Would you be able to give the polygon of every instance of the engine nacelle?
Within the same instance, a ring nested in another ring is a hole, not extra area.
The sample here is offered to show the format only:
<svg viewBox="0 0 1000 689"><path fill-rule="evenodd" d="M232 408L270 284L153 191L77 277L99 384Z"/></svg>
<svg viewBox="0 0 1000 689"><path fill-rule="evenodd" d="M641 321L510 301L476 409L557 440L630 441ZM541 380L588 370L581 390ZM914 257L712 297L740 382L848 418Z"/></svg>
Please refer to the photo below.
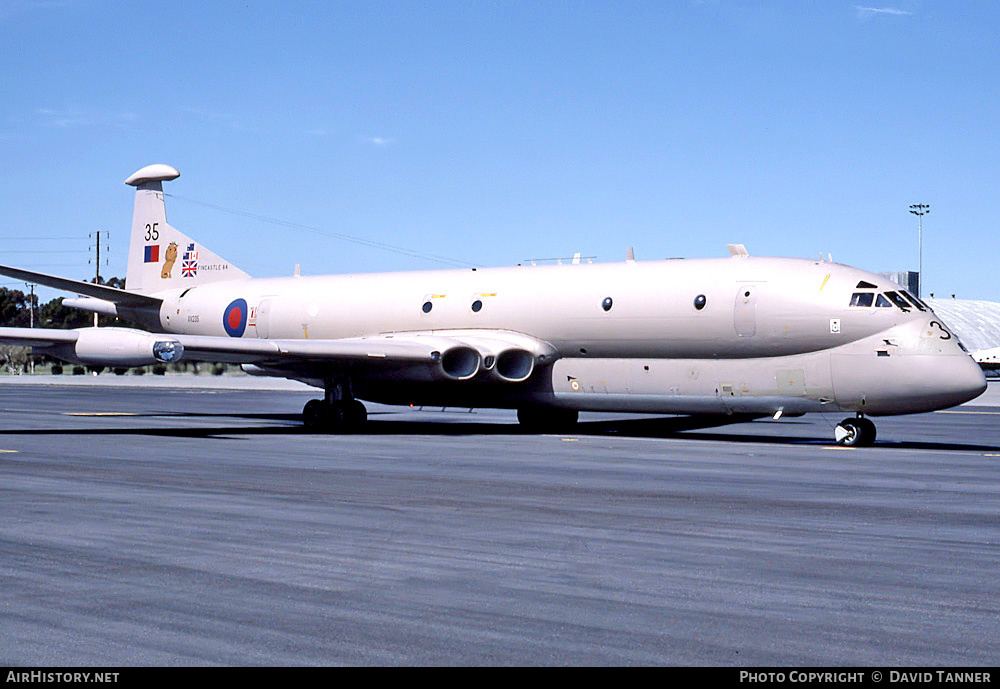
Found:
<svg viewBox="0 0 1000 689"><path fill-rule="evenodd" d="M536 354L520 345L525 344L535 344L531 342L523 342L526 338L510 337L514 342L498 338L461 334L461 341L474 348L479 352L482 363L480 370L484 377L490 377L503 382L522 382L528 379L534 370L536 361ZM545 358L544 350L541 347L538 355L541 359Z"/></svg>
<svg viewBox="0 0 1000 689"><path fill-rule="evenodd" d="M440 370L448 380L468 380L478 373L481 363L480 353L471 347L463 346L456 346L448 349L443 352L433 352L431 356L438 363Z"/></svg>
<svg viewBox="0 0 1000 689"><path fill-rule="evenodd" d="M161 363L174 363L180 361L184 353L183 345L167 335L123 328L101 327L80 329L74 349L75 357L85 364L115 366L140 366Z"/></svg>
<svg viewBox="0 0 1000 689"><path fill-rule="evenodd" d="M519 383L528 380L539 365L547 365L558 357L558 350L550 344L525 334L511 331L479 329L458 329L452 330L422 331L390 335L404 342L411 338L424 344L436 343L442 345L439 350L432 353L432 359L438 364L436 372L438 376L451 380L469 380L474 378L479 382L493 381L507 383Z"/></svg>
<svg viewBox="0 0 1000 689"><path fill-rule="evenodd" d="M494 370L495 374L501 379L508 382L521 382L529 378L534 369L535 358L532 353L523 349L512 348L501 351L497 354Z"/></svg>

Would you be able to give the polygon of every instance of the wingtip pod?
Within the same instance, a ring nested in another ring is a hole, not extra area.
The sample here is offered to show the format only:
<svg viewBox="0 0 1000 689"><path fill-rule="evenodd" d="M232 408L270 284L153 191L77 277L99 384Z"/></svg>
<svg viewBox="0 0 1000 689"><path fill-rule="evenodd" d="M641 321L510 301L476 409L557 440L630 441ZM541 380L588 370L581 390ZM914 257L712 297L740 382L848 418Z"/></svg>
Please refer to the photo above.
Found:
<svg viewBox="0 0 1000 689"><path fill-rule="evenodd" d="M180 177L180 172L171 166L164 164L152 164L142 168L131 175L125 182L126 185L137 187L149 182L169 181Z"/></svg>
<svg viewBox="0 0 1000 689"><path fill-rule="evenodd" d="M162 363L174 363L180 361L184 354L184 348L182 344L168 335L160 335L132 329L109 327L79 329L74 349L75 358L85 364L100 365L141 366Z"/></svg>

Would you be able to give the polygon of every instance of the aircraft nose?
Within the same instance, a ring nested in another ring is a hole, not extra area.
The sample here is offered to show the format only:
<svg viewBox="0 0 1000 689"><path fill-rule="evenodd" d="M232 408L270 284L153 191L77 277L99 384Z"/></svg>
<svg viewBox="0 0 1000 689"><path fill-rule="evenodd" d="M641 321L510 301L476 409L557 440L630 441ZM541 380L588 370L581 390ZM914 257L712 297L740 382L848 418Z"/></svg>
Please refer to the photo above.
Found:
<svg viewBox="0 0 1000 689"><path fill-rule="evenodd" d="M954 399L954 405L965 403L981 395L987 388L987 382L981 367L969 356L955 357L949 364L947 378L949 391Z"/></svg>

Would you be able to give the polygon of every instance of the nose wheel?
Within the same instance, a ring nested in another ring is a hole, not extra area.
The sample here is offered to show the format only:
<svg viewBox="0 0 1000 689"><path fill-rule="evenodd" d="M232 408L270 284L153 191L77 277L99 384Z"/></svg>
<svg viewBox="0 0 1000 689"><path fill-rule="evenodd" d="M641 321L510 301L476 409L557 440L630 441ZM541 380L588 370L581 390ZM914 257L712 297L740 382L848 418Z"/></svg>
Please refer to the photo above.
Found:
<svg viewBox="0 0 1000 689"><path fill-rule="evenodd" d="M869 418L859 417L845 419L838 424L835 430L835 438L838 445L849 447L870 446L876 441L876 426Z"/></svg>

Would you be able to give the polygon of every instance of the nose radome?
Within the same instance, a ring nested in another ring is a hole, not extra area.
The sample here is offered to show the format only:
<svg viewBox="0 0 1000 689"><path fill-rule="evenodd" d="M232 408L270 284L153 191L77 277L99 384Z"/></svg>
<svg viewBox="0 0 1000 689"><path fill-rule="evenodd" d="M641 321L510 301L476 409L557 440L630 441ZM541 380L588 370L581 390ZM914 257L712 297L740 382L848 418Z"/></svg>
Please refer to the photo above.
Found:
<svg viewBox="0 0 1000 689"><path fill-rule="evenodd" d="M979 397L987 388L987 382L981 367L969 356L956 357L949 369L949 385L953 390L956 399L961 399L954 404L961 404Z"/></svg>

